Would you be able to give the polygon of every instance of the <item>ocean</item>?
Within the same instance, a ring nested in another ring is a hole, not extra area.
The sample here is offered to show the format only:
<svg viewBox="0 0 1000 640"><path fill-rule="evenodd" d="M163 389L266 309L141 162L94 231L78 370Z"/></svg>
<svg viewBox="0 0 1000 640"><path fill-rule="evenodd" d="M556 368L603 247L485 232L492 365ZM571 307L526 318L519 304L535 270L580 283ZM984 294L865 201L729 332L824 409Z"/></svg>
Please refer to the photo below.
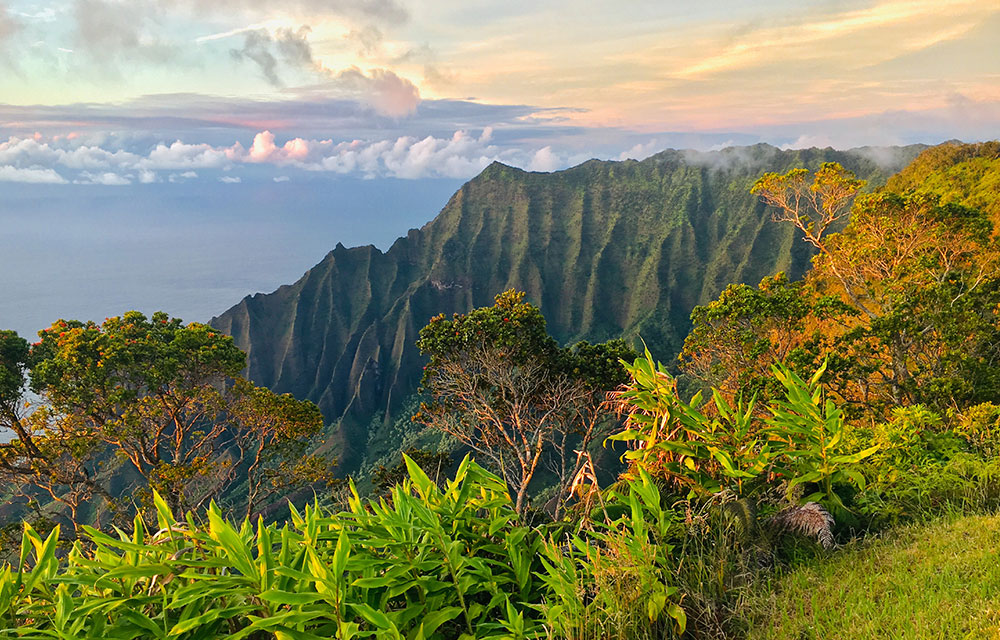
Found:
<svg viewBox="0 0 1000 640"><path fill-rule="evenodd" d="M432 219L462 182L455 180L419 180L335 178L309 175L285 182L266 180L237 184L192 180L186 182L111 186L74 184L50 185L0 183L0 329L12 329L29 338L58 319L98 320L134 309L147 313L162 310L188 321L209 321L249 294L269 291L296 280L339 242L347 246L372 244L384 250L398 237Z"/></svg>

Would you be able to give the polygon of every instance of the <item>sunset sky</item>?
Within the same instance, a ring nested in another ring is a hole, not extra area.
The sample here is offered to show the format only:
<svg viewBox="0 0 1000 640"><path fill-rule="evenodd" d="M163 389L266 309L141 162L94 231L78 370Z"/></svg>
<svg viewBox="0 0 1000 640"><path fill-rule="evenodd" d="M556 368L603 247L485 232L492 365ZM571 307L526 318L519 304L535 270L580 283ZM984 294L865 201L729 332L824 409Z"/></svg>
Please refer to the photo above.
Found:
<svg viewBox="0 0 1000 640"><path fill-rule="evenodd" d="M59 317L98 318L132 309L164 309L188 319L207 320L247 295L293 281L338 242L388 247L393 239L433 218L456 188L495 159L528 170L553 171L595 158L638 160L669 147L708 150L763 141L784 147L888 145L997 138L1000 127L1000 4L995 0L639 1L359 0L0 0L0 274L0 324L28 335Z"/></svg>
<svg viewBox="0 0 1000 640"><path fill-rule="evenodd" d="M669 146L707 148L760 141L797 146L846 146L992 138L1000 128L1000 4L993 0L642 2L536 2L393 0L0 0L0 149L0 181L121 183L189 179L199 171L222 171L214 178L234 185L249 164L270 167L280 180L284 169L380 177L470 177L495 158L530 169L553 170L593 157L642 157Z"/></svg>

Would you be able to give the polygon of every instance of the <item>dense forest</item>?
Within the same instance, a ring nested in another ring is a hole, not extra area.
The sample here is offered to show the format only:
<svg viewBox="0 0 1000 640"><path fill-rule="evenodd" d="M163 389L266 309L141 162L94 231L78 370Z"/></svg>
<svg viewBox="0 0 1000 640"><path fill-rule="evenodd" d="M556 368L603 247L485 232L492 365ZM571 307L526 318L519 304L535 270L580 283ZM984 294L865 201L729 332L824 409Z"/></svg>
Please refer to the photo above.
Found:
<svg viewBox="0 0 1000 640"><path fill-rule="evenodd" d="M0 630L20 638L595 638L832 637L840 628L813 626L837 600L801 572L832 567L833 580L851 574L836 559L878 536L903 541L914 524L962 515L987 524L1000 503L1000 142L901 150L910 164L890 177L860 154L755 147L712 156L666 152L641 163L592 163L548 177L494 165L462 189L433 223L397 242L390 251L338 248L296 285L244 301L208 326L133 312L101 322L58 321L33 344L11 332L0 332L0 421L15 435L0 447L9 525L0 549L9 561L0 572ZM852 637L939 637L955 623L968 638L995 632L996 574L974 566L980 590L952 577L918 616L901 607L880 625L851 630ZM389 433L403 411L416 428L439 435L434 450L411 449L369 469L367 489L342 475L362 468L374 435ZM952 554L921 579L942 581L976 532L943 521L931 544ZM908 575L922 575L924 555L908 554Z"/></svg>

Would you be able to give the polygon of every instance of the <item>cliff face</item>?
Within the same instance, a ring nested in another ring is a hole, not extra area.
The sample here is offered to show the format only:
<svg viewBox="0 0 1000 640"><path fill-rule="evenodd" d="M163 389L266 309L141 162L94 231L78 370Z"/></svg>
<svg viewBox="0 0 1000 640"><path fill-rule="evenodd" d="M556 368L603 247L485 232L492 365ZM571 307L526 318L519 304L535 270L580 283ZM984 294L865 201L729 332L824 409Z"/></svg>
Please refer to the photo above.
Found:
<svg viewBox="0 0 1000 640"><path fill-rule="evenodd" d="M715 298L728 283L753 282L782 269L797 278L809 265L810 252L788 226L770 222L770 213L749 194L749 187L761 173L837 161L877 185L920 151L917 146L896 150L898 166L878 167L868 151L842 152L827 150L780 151L765 144L710 153L666 151L641 162L591 162L553 174L530 173L495 163L462 187L433 221L397 240L385 254L373 247L336 248L295 283L268 294L248 297L210 323L232 336L249 355L249 377L257 383L315 401L333 425L329 445L347 471L362 459L372 419L391 420L402 401L416 390L423 362L414 345L418 332L431 316L491 304L494 294L511 287L526 291L528 300L541 307L553 335L562 343L641 336L658 357L665 360L677 353L686 333L692 307Z"/></svg>

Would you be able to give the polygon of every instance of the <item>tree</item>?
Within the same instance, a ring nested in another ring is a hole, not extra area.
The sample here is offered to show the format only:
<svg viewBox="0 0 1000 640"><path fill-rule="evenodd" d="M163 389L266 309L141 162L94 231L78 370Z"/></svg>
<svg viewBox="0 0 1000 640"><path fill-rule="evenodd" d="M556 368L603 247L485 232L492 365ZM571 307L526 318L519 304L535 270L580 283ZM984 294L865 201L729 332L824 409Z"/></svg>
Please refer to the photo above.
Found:
<svg viewBox="0 0 1000 640"><path fill-rule="evenodd" d="M942 409L995 398L998 390L996 367L1000 360L1000 268L1000 256L990 220L983 212L953 204L941 205L936 195L880 193L859 198L846 229L829 240L829 254L817 256L813 272L808 275L819 291L841 296L866 313L839 340L836 348L857 359L861 368L871 372L865 391L885 405L923 403ZM851 296L840 286L845 279L851 283Z"/></svg>
<svg viewBox="0 0 1000 640"><path fill-rule="evenodd" d="M501 473L516 494L515 509L522 514L527 506L528 489L540 466L546 464L559 478L559 509L571 481L586 462L585 450L609 429L613 414L604 405L606 393L628 380L620 361L634 357L634 352L620 339L597 345L582 343L572 348L561 348L547 333L545 321L538 308L523 301L524 293L509 290L496 296L494 305L455 315L450 321L439 315L420 331L419 349L430 358L421 383L431 399L423 404L414 420L449 434L485 458Z"/></svg>
<svg viewBox="0 0 1000 640"><path fill-rule="evenodd" d="M803 239L819 251L821 255L830 255L830 250L824 237L827 231L849 213L855 197L865 185L864 181L856 179L853 173L843 168L839 163L828 162L822 164L810 184L808 170L800 168L791 170L785 174L766 173L753 184L751 192L773 207L773 220L780 222L791 222L803 235ZM836 269L836 261L830 263L834 273L842 282L845 292L860 309L867 313L867 309L855 299L851 285Z"/></svg>
<svg viewBox="0 0 1000 640"><path fill-rule="evenodd" d="M801 363L804 371L816 368L815 363L821 360L818 350L824 339L824 330L839 322L850 321L857 312L835 296L819 296L807 281L791 282L783 272L763 279L757 287L741 284L731 285L725 289L717 300L694 309L692 313L692 328L684 343L679 359L683 371L695 378L705 386L717 389L729 398L758 396L764 402L784 392L771 370L775 361L791 364Z"/></svg>
<svg viewBox="0 0 1000 640"><path fill-rule="evenodd" d="M897 194L888 191L856 196L860 183L837 165L824 165L810 187L804 169L784 175L767 174L753 189L779 210L774 219L794 223L819 250L802 284L766 278L756 290L742 285L727 289L716 303L694 309L693 326L681 357L684 370L730 393L754 390L747 380L762 380L766 361L783 361L802 375L827 361L824 381L853 414L866 413L886 418L888 409L899 404L923 403L940 410L993 400L1000 392L1000 255L988 215L956 204L941 204L937 195L924 193ZM853 198L850 223L839 233L824 233L829 224L842 216L849 198Z"/></svg>
<svg viewBox="0 0 1000 640"><path fill-rule="evenodd" d="M327 463L302 455L306 442L322 427L322 417L316 405L258 388L239 376L246 358L229 337L202 323L187 324L160 311L149 318L135 311L102 322L59 321L39 333L41 340L30 346L13 332L0 332L0 425L11 430L16 437L0 447L0 476L25 495L44 494L67 508L72 522L79 525L84 507L90 519L129 500L131 489L140 497L157 489L177 515L215 499L249 514L277 492L294 484L330 478ZM38 397L38 403L27 402L25 385Z"/></svg>

